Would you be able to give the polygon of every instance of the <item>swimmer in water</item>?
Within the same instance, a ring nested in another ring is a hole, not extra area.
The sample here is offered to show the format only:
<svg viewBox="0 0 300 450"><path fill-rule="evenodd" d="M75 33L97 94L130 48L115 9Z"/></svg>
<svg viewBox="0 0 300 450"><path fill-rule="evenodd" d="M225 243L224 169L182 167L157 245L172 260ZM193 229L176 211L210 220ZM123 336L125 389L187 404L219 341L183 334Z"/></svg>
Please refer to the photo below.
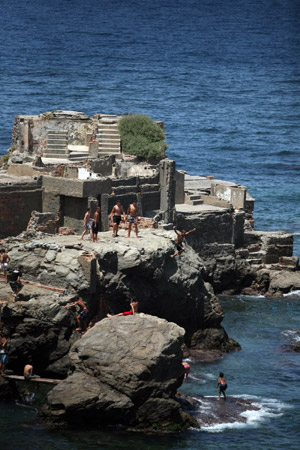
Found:
<svg viewBox="0 0 300 450"><path fill-rule="evenodd" d="M222 393L224 397L224 400L226 400L226 396L225 391L227 388L226 380L225 380L223 372L220 372L217 385L216 388L217 390L219 387L219 391L218 398L220 401L221 393Z"/></svg>

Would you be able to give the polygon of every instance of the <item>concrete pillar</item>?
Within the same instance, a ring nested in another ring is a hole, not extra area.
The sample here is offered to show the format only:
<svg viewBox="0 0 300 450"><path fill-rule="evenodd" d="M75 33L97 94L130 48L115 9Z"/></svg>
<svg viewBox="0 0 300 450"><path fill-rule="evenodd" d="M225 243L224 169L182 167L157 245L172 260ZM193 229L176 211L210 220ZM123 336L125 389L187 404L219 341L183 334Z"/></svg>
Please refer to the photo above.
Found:
<svg viewBox="0 0 300 450"><path fill-rule="evenodd" d="M162 212L162 216L165 223L170 223L173 219L173 210L175 206L175 165L176 167L175 161L165 159L160 162L160 208Z"/></svg>
<svg viewBox="0 0 300 450"><path fill-rule="evenodd" d="M101 194L101 206L100 204L101 210L100 215L101 231L109 231L109 224L108 213L109 215L108 206L108 201L109 197L108 194Z"/></svg>

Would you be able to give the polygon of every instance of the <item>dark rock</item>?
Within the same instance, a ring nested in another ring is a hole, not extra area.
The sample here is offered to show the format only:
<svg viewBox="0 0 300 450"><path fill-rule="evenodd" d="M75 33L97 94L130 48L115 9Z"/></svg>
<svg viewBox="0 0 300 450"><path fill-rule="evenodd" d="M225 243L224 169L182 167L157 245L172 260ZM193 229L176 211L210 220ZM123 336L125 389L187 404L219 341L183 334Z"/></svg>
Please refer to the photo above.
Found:
<svg viewBox="0 0 300 450"><path fill-rule="evenodd" d="M203 330L199 330L194 333L189 343L189 347L193 350L195 349L200 350L214 350L216 349L222 352L227 352L240 350L241 346L237 342L232 339L228 338L227 334L223 327L217 328L210 328Z"/></svg>

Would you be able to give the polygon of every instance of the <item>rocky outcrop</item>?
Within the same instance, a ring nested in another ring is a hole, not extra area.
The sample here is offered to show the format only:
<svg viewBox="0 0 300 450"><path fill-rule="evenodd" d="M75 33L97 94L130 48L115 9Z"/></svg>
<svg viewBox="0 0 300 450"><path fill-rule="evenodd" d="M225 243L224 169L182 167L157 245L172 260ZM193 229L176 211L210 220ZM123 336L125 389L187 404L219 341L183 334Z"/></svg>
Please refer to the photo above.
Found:
<svg viewBox="0 0 300 450"><path fill-rule="evenodd" d="M109 424L122 424L128 427L171 429L180 429L191 424L194 420L183 412L175 397L176 391L183 381L182 351L181 346L183 342L184 330L173 323L144 314L128 317L115 317L99 322L78 341L73 346L69 354L73 367L73 373L58 385L48 394L47 401L42 411L45 416L55 422L86 423L102 426Z"/></svg>
<svg viewBox="0 0 300 450"><path fill-rule="evenodd" d="M76 325L75 316L75 312L63 308L70 296L64 296L60 297L60 294L31 287L26 286L23 290L27 292L20 295L20 300L16 303L10 303L4 308L2 318L5 328L5 334L9 337L8 341L9 345L9 369L20 375L25 365L31 360L34 365L36 372L47 377L62 377L66 376L70 366L68 355L71 345L81 336L75 331Z"/></svg>

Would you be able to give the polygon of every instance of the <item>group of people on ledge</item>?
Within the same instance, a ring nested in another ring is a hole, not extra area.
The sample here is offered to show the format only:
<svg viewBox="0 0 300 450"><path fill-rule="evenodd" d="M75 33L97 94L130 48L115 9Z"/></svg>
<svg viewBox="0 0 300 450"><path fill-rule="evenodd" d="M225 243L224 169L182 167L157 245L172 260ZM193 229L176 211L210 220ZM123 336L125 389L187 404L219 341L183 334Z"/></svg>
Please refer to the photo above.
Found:
<svg viewBox="0 0 300 450"><path fill-rule="evenodd" d="M138 227L139 209L136 200L133 200L129 206L126 215L124 209L119 200L117 200L115 205L114 205L110 214L110 221L113 228L113 237L117 237L119 228L121 221L128 222L128 237L130 237L132 225L134 225L136 237L138 237ZM97 207L93 217L91 217L91 208L88 208L84 216L83 224L84 226L84 230L82 234L80 239L82 240L86 233L89 233L93 242L98 242L98 236L100 221L100 207Z"/></svg>

